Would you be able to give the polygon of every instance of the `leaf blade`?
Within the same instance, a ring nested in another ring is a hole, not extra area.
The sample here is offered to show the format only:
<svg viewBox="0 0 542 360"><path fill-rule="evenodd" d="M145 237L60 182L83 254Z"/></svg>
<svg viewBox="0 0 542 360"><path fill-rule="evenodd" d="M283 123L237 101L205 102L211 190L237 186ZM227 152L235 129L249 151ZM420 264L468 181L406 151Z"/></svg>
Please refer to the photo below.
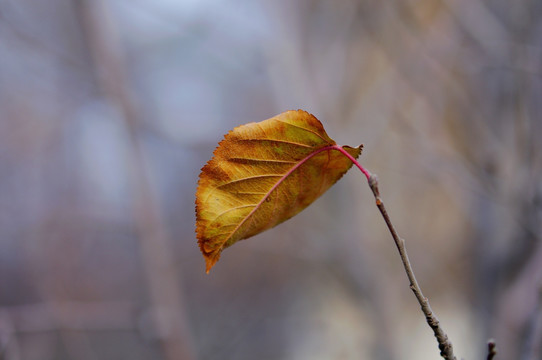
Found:
<svg viewBox="0 0 542 360"><path fill-rule="evenodd" d="M213 158L202 168L196 194L196 231L200 249L206 261L206 272L210 270L218 260L222 251L236 242L247 238L275 226L297 214L320 196L341 177L352 165L351 161L334 149L337 145L326 133L321 123L312 115L301 110L288 111L258 123L251 123L237 127L228 133L215 150ZM345 146L344 149L356 159L361 152L362 145L356 148Z"/></svg>

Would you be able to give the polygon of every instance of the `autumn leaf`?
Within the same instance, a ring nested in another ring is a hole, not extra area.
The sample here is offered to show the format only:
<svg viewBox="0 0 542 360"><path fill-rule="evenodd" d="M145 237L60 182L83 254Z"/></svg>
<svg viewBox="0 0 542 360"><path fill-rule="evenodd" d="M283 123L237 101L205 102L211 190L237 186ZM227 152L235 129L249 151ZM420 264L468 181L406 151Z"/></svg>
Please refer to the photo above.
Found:
<svg viewBox="0 0 542 360"><path fill-rule="evenodd" d="M200 249L206 261L206 272L210 270L218 260L222 251L236 242L250 237L275 226L294 216L313 202L342 177L352 165L352 161L337 149L345 151L354 158L358 157L362 149L362 145L356 148L345 146L341 148L328 136L319 120L305 111L299 110L285 112L261 122L248 124L237 127L228 133L220 143L214 152L214 156L202 169L199 179L196 195L196 231Z"/></svg>

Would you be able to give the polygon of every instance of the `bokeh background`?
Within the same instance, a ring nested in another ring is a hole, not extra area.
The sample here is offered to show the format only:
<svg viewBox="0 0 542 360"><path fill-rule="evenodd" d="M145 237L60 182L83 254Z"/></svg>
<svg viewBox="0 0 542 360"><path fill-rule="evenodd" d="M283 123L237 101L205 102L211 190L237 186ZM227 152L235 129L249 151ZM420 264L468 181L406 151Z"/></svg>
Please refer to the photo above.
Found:
<svg viewBox="0 0 542 360"><path fill-rule="evenodd" d="M500 359L541 359L542 324L540 289L542 278L542 1L456 0L337 1L165 0L0 0L0 360L80 359L85 360L120 359L209 360L242 359L439 359L436 342L410 290L392 240L378 212L364 177L355 168L304 212L280 226L226 250L217 266L206 276L194 233L194 197L199 171L225 132L242 123L263 120L288 109L305 109L318 117L338 144L366 145L360 162L379 177L382 195L397 229L406 242L417 277L455 347L457 358L485 359L487 339L496 338Z"/></svg>

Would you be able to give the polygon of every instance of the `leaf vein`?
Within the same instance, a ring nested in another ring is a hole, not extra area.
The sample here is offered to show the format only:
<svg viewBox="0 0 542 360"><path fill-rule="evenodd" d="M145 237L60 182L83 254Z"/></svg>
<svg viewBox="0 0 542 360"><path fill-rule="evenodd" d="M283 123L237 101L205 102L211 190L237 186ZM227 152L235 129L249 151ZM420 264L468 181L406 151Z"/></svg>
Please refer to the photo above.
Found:
<svg viewBox="0 0 542 360"><path fill-rule="evenodd" d="M263 175L266 176L279 176L281 177L266 194L267 195L263 196L259 203L255 205L251 212L247 215L237 224L236 228L232 230L230 234L223 242L223 244L229 240L239 229L245 222L249 220L252 216L260 207L263 203L269 197L271 193L279 187L282 182L296 170L304 163L309 159L318 154L322 152L331 150L332 146L328 146L314 151L307 156L303 159L298 162L289 170L285 174L281 175Z"/></svg>
<svg viewBox="0 0 542 360"><path fill-rule="evenodd" d="M282 163L288 163L293 164L297 162L293 161L284 160L272 159L261 159L247 158L235 157L231 157L233 158L229 158L229 160L244 160L258 162L263 162Z"/></svg>
<svg viewBox="0 0 542 360"><path fill-rule="evenodd" d="M285 175L283 174L267 174L265 175L260 175L252 176L235 180L231 181L227 183L222 184L216 187L216 189L217 189L230 185L241 182L259 178L270 177L281 177Z"/></svg>
<svg viewBox="0 0 542 360"><path fill-rule="evenodd" d="M319 137L327 143L329 143L330 142L326 139L320 134L310 129L297 125L279 119L275 119L276 121L295 127L304 130L313 134Z"/></svg>
<svg viewBox="0 0 542 360"><path fill-rule="evenodd" d="M268 193L264 192L232 192L232 194L237 195L264 195Z"/></svg>
<svg viewBox="0 0 542 360"><path fill-rule="evenodd" d="M255 207L259 204L249 204L247 205L237 206L224 211L217 215L209 224L209 225L215 223L217 219L230 212L244 208L251 207Z"/></svg>
<svg viewBox="0 0 542 360"><path fill-rule="evenodd" d="M305 144L289 141L276 139L272 139L256 138L251 138L249 139L239 139L239 141L268 141L284 143L297 146L308 148L312 148L314 147L306 144Z"/></svg>

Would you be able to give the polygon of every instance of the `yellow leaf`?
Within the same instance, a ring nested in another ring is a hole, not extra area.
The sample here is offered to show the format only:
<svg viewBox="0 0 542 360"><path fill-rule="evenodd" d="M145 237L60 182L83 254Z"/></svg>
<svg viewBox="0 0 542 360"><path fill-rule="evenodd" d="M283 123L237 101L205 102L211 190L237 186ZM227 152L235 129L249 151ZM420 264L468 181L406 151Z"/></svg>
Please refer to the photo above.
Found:
<svg viewBox="0 0 542 360"><path fill-rule="evenodd" d="M352 161L337 150L338 146L326 133L321 123L313 115L301 110L285 112L264 121L240 126L229 132L214 151L214 156L202 169L199 179L196 195L196 231L200 249L206 261L206 272L210 270L218 260L222 251L236 242L248 238L272 227L292 217L308 206L334 184L352 165ZM353 157L357 158L361 152L362 146L355 148L347 146L341 147Z"/></svg>

